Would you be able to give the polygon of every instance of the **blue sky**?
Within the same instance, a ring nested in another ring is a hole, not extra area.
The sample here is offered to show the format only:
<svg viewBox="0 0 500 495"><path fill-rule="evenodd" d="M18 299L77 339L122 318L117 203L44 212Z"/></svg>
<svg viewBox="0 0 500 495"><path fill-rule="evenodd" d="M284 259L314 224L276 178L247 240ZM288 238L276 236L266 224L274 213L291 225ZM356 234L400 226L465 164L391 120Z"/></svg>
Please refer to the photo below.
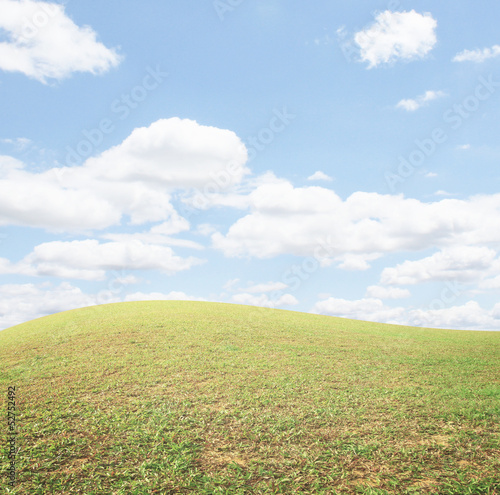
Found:
<svg viewBox="0 0 500 495"><path fill-rule="evenodd" d="M500 183L499 162L500 51L498 2L484 1L480 9L472 2L332 1L238 0L165 2L51 2L0 0L0 328L68 309L112 302L157 299L192 299L247 304L385 322L434 327L485 330L500 330Z"/></svg>

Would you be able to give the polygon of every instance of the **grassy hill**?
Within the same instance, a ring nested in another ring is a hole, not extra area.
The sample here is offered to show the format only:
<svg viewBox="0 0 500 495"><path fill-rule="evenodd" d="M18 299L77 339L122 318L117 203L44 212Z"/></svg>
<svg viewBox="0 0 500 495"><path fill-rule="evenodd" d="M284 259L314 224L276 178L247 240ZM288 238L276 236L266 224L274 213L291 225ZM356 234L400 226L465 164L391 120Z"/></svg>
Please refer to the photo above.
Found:
<svg viewBox="0 0 500 495"><path fill-rule="evenodd" d="M0 406L2 411L0 485L6 494L153 494L188 493L211 494L293 493L312 494L385 494L389 493L500 494L499 401L500 333L423 329L230 304L172 301L121 303L81 309L41 318L0 332ZM17 470L17 488L8 489L7 387L16 386Z"/></svg>

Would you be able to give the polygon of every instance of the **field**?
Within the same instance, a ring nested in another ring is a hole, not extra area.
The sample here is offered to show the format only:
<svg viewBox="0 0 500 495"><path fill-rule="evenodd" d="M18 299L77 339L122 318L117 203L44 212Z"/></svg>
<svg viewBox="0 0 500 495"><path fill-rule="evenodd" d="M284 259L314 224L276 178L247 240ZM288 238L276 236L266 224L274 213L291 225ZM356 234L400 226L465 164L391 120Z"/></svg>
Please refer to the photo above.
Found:
<svg viewBox="0 0 500 495"><path fill-rule="evenodd" d="M0 407L2 411L0 493L32 494L276 494L500 494L500 333L426 329L371 323L324 316L219 303L167 301L112 304L75 310L39 319L0 332ZM16 488L8 488L7 387L15 386L17 441Z"/></svg>

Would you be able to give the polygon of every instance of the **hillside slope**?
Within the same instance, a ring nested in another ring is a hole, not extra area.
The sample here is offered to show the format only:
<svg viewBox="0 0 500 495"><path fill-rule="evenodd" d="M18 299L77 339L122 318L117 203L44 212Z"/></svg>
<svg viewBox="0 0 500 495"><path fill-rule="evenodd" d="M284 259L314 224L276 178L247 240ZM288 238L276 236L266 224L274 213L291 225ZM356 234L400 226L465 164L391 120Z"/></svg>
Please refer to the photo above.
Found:
<svg viewBox="0 0 500 495"><path fill-rule="evenodd" d="M16 489L4 493L119 494L214 493L343 493L499 493L499 383L500 333L424 329L362 322L324 316L219 303L158 301L113 304L76 310L41 318L0 332L0 408L7 410L7 387L15 387L17 441ZM7 446L2 457L0 486L7 487Z"/></svg>

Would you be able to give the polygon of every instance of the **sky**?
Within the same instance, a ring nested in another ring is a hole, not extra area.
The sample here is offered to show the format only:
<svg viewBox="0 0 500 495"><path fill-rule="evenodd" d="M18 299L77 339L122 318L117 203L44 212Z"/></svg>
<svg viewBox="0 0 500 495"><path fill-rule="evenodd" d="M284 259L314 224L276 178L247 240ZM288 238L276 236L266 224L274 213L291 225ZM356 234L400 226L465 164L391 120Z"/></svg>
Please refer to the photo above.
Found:
<svg viewBox="0 0 500 495"><path fill-rule="evenodd" d="M200 300L241 304L424 327L500 331L500 143L500 67L499 2L486 0L480 6L470 1L340 0L184 0L180 2L107 0L103 2L0 0L0 329L53 313L92 305L141 300Z"/></svg>

